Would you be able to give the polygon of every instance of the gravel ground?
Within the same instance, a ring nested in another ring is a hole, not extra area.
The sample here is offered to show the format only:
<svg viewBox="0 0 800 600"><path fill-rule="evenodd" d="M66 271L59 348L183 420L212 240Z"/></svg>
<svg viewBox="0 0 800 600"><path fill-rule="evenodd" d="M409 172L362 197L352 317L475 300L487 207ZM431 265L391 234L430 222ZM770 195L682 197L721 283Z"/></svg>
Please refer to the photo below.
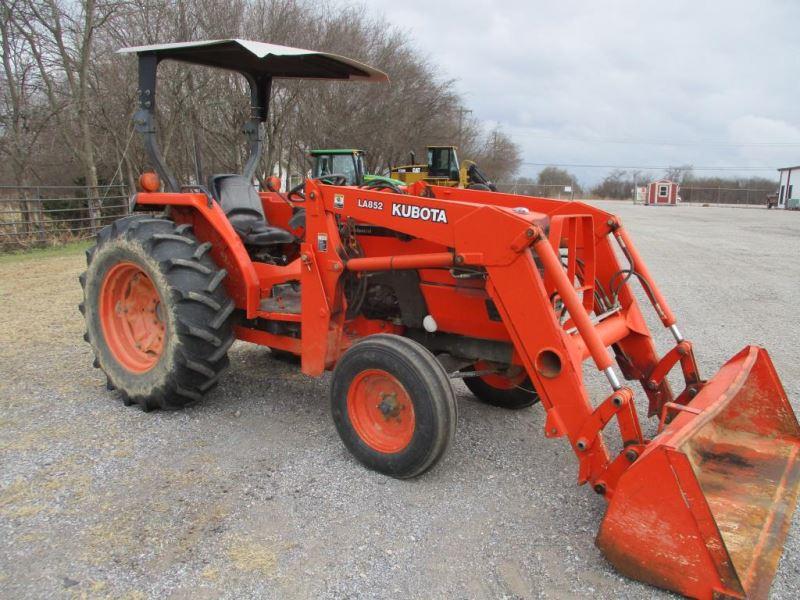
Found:
<svg viewBox="0 0 800 600"><path fill-rule="evenodd" d="M232 366L221 385L202 404L179 413L146 413L124 406L92 366L89 348L82 340L77 274L84 268L81 254L0 262L0 534L0 597L219 598L261 597L476 598L667 598L672 596L620 576L603 559L593 543L605 503L589 489L575 486L576 462L564 440L545 440L541 407L513 413L480 405L459 381L460 420L455 442L440 465L415 481L397 481L363 469L346 453L336 434L327 409L327 378L311 380L261 348L238 343L232 348ZM767 346L795 406L800 395L800 327L793 304L800 290L800 214L775 211L688 207L651 208L611 203L602 206L621 215L678 315L683 332L695 342L702 370L708 376L748 342ZM775 598L800 598L800 534L795 520L772 591ZM594 374L590 388L598 398L607 390Z"/></svg>

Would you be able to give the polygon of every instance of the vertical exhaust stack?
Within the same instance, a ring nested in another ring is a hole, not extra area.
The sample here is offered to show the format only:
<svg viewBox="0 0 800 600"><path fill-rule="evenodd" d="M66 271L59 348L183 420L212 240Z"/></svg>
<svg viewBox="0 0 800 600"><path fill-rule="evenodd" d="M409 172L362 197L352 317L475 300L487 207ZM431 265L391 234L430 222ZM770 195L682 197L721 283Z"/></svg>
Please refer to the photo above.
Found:
<svg viewBox="0 0 800 600"><path fill-rule="evenodd" d="M779 561L800 489L800 427L766 350L749 345L730 360L688 405L665 407L675 409L678 415L647 447L645 453L621 476L598 535L597 544L612 565L628 576L696 598L766 598Z"/></svg>

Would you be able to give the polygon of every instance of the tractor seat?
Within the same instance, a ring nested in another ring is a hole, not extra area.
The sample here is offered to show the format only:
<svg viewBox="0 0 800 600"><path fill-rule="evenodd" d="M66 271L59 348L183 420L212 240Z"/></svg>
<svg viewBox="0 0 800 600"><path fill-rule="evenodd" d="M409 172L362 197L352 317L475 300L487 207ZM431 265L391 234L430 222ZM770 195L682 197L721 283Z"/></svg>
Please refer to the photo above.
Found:
<svg viewBox="0 0 800 600"><path fill-rule="evenodd" d="M288 231L281 228L269 225L263 210L260 197L248 179L240 175L231 174L212 175L209 179L209 188L213 196L219 203L232 226L246 246L265 246L292 243L296 241L295 236Z"/></svg>

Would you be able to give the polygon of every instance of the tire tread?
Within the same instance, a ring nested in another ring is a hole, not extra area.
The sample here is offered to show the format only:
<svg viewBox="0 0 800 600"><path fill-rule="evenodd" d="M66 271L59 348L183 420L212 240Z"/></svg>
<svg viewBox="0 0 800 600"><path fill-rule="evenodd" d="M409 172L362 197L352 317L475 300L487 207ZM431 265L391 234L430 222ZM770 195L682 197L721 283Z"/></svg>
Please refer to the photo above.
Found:
<svg viewBox="0 0 800 600"><path fill-rule="evenodd" d="M98 313L95 306L87 310L94 300L88 296L87 274L101 249L119 239L134 242L163 275L169 288L161 292L162 302L171 304L175 314L175 334L177 338L175 361L164 382L145 395L134 391L119 374L106 371L109 389L117 388L126 404L138 404L145 412L154 408L177 409L198 402L205 393L216 385L228 364L227 351L235 340L232 324L235 304L220 285L228 272L214 264L210 254L211 243L197 241L189 224L177 224L169 219L138 215L132 215L118 220L98 232L95 245L86 251L87 269L79 278L85 297L78 307L87 320L87 330L83 338L93 346L95 366L105 370L97 344L98 327L89 326L90 315Z"/></svg>

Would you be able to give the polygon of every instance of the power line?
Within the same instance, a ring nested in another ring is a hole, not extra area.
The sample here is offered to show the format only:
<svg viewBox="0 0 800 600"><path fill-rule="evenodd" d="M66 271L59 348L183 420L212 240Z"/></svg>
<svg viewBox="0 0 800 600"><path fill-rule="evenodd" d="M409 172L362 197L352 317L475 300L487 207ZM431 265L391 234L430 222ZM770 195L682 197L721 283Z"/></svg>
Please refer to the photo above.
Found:
<svg viewBox="0 0 800 600"><path fill-rule="evenodd" d="M653 140L644 140L601 138L575 138L559 136L545 136L533 134L529 137L541 140L564 141L582 143L605 143L610 144L633 145L665 146L672 147L729 147L733 148L746 147L781 148L787 148L800 147L800 142L752 142L736 143L709 141L689 142L676 142Z"/></svg>
<svg viewBox="0 0 800 600"><path fill-rule="evenodd" d="M558 163L550 163L522 162L522 165L547 167L548 166L578 168L628 169L629 170L662 170L677 169L698 171L752 171L754 172L777 171L777 167L735 167L727 166L723 167L699 166L684 165L681 165L657 166L637 166L590 164Z"/></svg>

